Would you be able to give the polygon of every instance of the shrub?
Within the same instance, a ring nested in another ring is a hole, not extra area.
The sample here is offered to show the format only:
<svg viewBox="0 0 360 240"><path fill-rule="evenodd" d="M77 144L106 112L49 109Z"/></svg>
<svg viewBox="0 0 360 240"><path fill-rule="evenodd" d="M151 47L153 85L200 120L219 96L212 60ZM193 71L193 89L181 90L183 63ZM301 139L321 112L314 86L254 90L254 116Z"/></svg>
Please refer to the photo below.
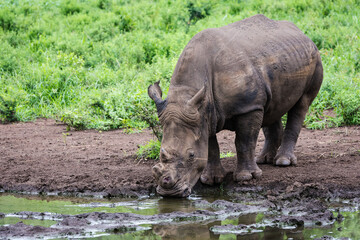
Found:
<svg viewBox="0 0 360 240"><path fill-rule="evenodd" d="M136 109L135 111L136 115L139 119L140 120L146 122L151 129L152 129L153 134L157 137L158 141L160 141L161 142L163 134L161 125L158 119L156 110L153 108L146 107L140 104L138 104Z"/></svg>
<svg viewBox="0 0 360 240"><path fill-rule="evenodd" d="M341 116L345 125L356 125L360 123L360 91L355 91L351 92L343 92L337 95L335 100L338 104L338 107L334 110L336 110L337 114Z"/></svg>
<svg viewBox="0 0 360 240"><path fill-rule="evenodd" d="M0 120L2 123L6 123L13 122L18 120L16 114L16 100L8 99L4 99L1 95L0 98Z"/></svg>
<svg viewBox="0 0 360 240"><path fill-rule="evenodd" d="M16 18L15 15L9 8L5 7L1 7L0 10L0 26L3 30L4 31L13 31L17 30Z"/></svg>
<svg viewBox="0 0 360 240"><path fill-rule="evenodd" d="M19 60L21 60L17 58L18 53L19 54L16 49L11 46L6 42L2 42L4 43L0 43L0 48L4 50L2 52L0 55L0 73L3 72L5 72L11 74L15 73L19 68Z"/></svg>
<svg viewBox="0 0 360 240"><path fill-rule="evenodd" d="M66 2L61 5L61 13L65 15L72 15L76 13L79 13L81 10L80 6L79 6L75 0L67 0Z"/></svg>
<svg viewBox="0 0 360 240"><path fill-rule="evenodd" d="M129 16L125 15L121 15L119 21L115 22L115 26L117 26L121 32L128 32L134 29L135 25L133 21Z"/></svg>
<svg viewBox="0 0 360 240"><path fill-rule="evenodd" d="M73 127L76 130L83 130L87 128L88 123L87 118L86 118L80 114L77 114L73 112L67 112L63 113L59 120L63 122L69 126L69 127Z"/></svg>
<svg viewBox="0 0 360 240"><path fill-rule="evenodd" d="M189 17L188 24L194 24L199 20L204 18L210 15L211 6L210 3L203 3L201 4L197 3L189 2L187 6L188 11L190 16Z"/></svg>
<svg viewBox="0 0 360 240"><path fill-rule="evenodd" d="M111 2L108 0L99 0L97 4L97 8L98 6L99 8L104 10L105 9L109 8L111 6Z"/></svg>
<svg viewBox="0 0 360 240"><path fill-rule="evenodd" d="M157 140L151 140L145 145L140 145L138 150L136 154L137 154L137 158L140 159L146 160L149 159L155 159L155 160L159 158L160 148L161 143Z"/></svg>

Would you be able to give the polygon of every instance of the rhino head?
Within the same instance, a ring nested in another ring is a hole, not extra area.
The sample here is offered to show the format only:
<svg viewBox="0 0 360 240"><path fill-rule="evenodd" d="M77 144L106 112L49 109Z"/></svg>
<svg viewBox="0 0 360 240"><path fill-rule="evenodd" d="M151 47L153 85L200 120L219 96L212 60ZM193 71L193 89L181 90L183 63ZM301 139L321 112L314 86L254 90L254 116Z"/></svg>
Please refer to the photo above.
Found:
<svg viewBox="0 0 360 240"><path fill-rule="evenodd" d="M178 94L173 92L172 98L169 93L167 100L162 100L162 92L158 82L149 86L148 91L150 98L154 100L157 108L159 119L163 128L163 138L161 143L160 158L160 162L153 167L153 175L158 184L157 191L161 196L186 197L191 193L192 188L196 183L206 165L208 156L208 129L206 126L206 120L200 113L203 105L202 103L205 98L205 86L193 95L189 95L188 100L179 99L173 96Z"/></svg>

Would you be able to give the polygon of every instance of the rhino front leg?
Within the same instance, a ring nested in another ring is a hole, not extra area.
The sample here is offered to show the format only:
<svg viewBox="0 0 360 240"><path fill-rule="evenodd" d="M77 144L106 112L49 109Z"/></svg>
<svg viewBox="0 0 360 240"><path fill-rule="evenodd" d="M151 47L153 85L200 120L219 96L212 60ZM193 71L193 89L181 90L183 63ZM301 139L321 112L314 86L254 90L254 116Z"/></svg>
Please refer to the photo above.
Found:
<svg viewBox="0 0 360 240"><path fill-rule="evenodd" d="M261 127L263 116L263 111L256 111L249 113L236 117L236 137L235 142L237 153L237 168L234 174L234 181L238 181L249 180L253 178L257 178L261 177L262 171L257 165L255 158L255 149L258 136Z"/></svg>
<svg viewBox="0 0 360 240"><path fill-rule="evenodd" d="M265 127L263 127L263 132L265 136L265 143L263 148L259 156L257 157L256 158L256 162L260 164L275 164L274 160L278 149L281 144L281 142L283 134L283 128L282 124L281 119L280 119L276 121L276 122L269 126Z"/></svg>
<svg viewBox="0 0 360 240"><path fill-rule="evenodd" d="M208 159L207 165L205 169L204 169L200 179L202 183L209 185L211 185L222 182L226 174L226 173L221 164L220 159L220 153L219 146L217 140L216 135L209 137Z"/></svg>

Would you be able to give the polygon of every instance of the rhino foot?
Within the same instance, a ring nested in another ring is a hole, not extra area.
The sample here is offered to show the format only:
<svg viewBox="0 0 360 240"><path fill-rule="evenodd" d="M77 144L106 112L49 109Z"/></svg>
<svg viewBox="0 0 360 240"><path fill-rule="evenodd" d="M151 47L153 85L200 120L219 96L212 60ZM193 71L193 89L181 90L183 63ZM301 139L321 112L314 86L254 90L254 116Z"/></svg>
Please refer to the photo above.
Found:
<svg viewBox="0 0 360 240"><path fill-rule="evenodd" d="M262 171L261 169L257 167L255 170L242 170L239 172L234 172L234 181L239 182L253 179L257 179L261 177L262 175Z"/></svg>
<svg viewBox="0 0 360 240"><path fill-rule="evenodd" d="M274 158L275 160L275 156L272 154L268 153L266 154L262 154L259 156L255 158L257 164L273 164L275 163Z"/></svg>
<svg viewBox="0 0 360 240"><path fill-rule="evenodd" d="M285 155L280 155L276 156L275 161L275 165L280 166L287 166L294 165L294 167L297 163L297 159L295 155L293 154L286 155L284 154Z"/></svg>
<svg viewBox="0 0 360 240"><path fill-rule="evenodd" d="M200 178L201 182L204 184L206 184L212 186L212 185L222 183L225 177L226 173L221 164L214 166L207 166L204 170Z"/></svg>

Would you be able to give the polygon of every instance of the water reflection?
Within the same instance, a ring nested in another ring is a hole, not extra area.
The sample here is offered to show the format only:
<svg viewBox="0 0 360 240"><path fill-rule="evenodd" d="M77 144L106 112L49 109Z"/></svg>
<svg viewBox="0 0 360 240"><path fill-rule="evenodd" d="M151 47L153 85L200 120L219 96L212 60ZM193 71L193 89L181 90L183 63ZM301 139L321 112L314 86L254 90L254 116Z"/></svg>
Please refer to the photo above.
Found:
<svg viewBox="0 0 360 240"><path fill-rule="evenodd" d="M257 233L245 235L238 235L236 239L239 240L265 240L282 239L305 240L301 230L293 230L282 229L270 227L266 227L261 233Z"/></svg>
<svg viewBox="0 0 360 240"><path fill-rule="evenodd" d="M255 224L257 222L256 219L258 214L256 213L251 213L253 214L248 214L239 216L237 224L242 224L246 225Z"/></svg>
<svg viewBox="0 0 360 240"><path fill-rule="evenodd" d="M282 239L286 239L290 238L294 240L303 240L304 238L302 233L303 227L294 229L281 229L273 227L265 227L262 232L258 233L249 234L241 235L237 235L237 240L265 240ZM239 216L237 225L242 224L247 225L254 224L259 222L262 214L254 213L255 214L250 214Z"/></svg>
<svg viewBox="0 0 360 240"><path fill-rule="evenodd" d="M191 239L219 239L219 235L215 235L209 230L211 226L221 224L220 220L206 224L196 223L186 224L182 223L178 224L158 224L152 226L153 234L159 236L163 239L180 239L184 240ZM194 206L193 202L187 199L163 198L158 201L158 210L160 214L162 213L185 212L189 213L198 210L199 208Z"/></svg>
<svg viewBox="0 0 360 240"><path fill-rule="evenodd" d="M192 239L220 239L221 234L215 234L210 230L212 226L216 226L230 224L235 225L249 225L257 223L262 219L262 214L252 213L254 214L247 214L239 216L238 218L228 219L221 221L212 221L205 223L198 223L184 224L180 223L175 225L171 223L152 225L152 234L159 236L163 239L179 239L183 240ZM224 235L226 239L249 240L264 240L283 239L304 240L303 231L303 227L294 229L281 229L273 227L264 227L262 231L254 233L230 234ZM196 209L191 204L184 201L185 205L180 209L174 206L172 203L178 203L166 200L159 203L159 212L166 213L177 211L190 212Z"/></svg>
<svg viewBox="0 0 360 240"><path fill-rule="evenodd" d="M173 225L169 225L171 224L163 225L154 225L153 228L153 233L157 235L162 237L162 239L179 239L183 240L204 239L219 239L220 235L216 235L209 230L212 226L221 224L220 220L219 222L214 222L207 224L195 224Z"/></svg>
<svg viewBox="0 0 360 240"><path fill-rule="evenodd" d="M170 213L178 211L183 212L192 212L196 210L197 210L192 203L193 202L187 199L167 198L162 198L164 199L159 199L158 204L158 212L161 213Z"/></svg>

